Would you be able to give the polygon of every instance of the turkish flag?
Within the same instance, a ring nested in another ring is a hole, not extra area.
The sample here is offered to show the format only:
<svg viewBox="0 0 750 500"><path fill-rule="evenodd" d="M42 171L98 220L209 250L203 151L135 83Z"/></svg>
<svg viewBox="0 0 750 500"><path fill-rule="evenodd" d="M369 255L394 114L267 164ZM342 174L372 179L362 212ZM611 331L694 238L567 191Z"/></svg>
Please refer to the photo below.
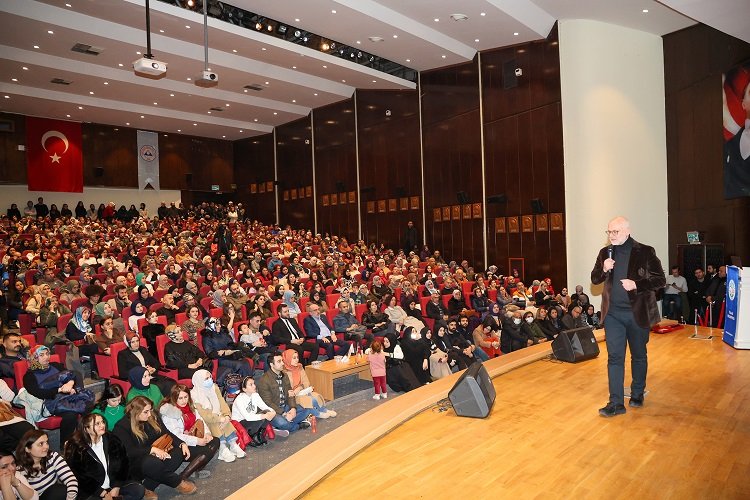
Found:
<svg viewBox="0 0 750 500"><path fill-rule="evenodd" d="M33 191L76 192L83 192L82 132L80 123L39 118L27 117L26 122L27 140L26 145L28 190Z"/></svg>

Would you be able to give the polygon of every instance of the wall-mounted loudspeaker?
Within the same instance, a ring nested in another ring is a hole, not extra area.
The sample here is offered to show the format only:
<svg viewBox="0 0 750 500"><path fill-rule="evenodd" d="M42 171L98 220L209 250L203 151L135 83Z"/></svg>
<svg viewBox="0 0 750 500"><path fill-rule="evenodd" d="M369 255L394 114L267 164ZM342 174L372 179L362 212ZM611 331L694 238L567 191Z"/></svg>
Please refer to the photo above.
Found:
<svg viewBox="0 0 750 500"><path fill-rule="evenodd" d="M518 76L516 70L518 65L515 59L503 63L502 81L504 89L509 89L514 88L518 86Z"/></svg>
<svg viewBox="0 0 750 500"><path fill-rule="evenodd" d="M460 191L456 193L457 201L461 204L465 204L469 203L469 198L468 194L464 191Z"/></svg>
<svg viewBox="0 0 750 500"><path fill-rule="evenodd" d="M346 189L345 184L341 181L337 181L335 184L335 188L337 192L342 192L346 191Z"/></svg>
<svg viewBox="0 0 750 500"><path fill-rule="evenodd" d="M190 185L192 182L192 173L190 172L186 173L185 174L185 180L186 184Z"/></svg>
<svg viewBox="0 0 750 500"><path fill-rule="evenodd" d="M95 167L94 173L96 177L102 177L104 174L104 167L98 166L100 167Z"/></svg>
<svg viewBox="0 0 750 500"><path fill-rule="evenodd" d="M545 209L543 200L539 198L535 198L530 201L532 212L534 214L541 214L545 212Z"/></svg>

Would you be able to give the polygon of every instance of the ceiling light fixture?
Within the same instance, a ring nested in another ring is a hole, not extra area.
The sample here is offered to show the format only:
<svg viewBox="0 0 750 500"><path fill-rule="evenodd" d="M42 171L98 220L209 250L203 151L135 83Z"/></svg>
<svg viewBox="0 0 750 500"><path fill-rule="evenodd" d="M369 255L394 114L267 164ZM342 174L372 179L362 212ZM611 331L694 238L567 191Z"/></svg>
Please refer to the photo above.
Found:
<svg viewBox="0 0 750 500"><path fill-rule="evenodd" d="M406 59L406 62L411 62L411 60L410 59Z"/></svg>
<svg viewBox="0 0 750 500"><path fill-rule="evenodd" d="M108 85L110 83L106 81L102 83L105 85Z"/></svg>
<svg viewBox="0 0 750 500"><path fill-rule="evenodd" d="M123 67L124 65L122 63L118 63L118 65L119 67Z"/></svg>
<svg viewBox="0 0 750 500"><path fill-rule="evenodd" d="M434 18L434 22L439 22L439 18Z"/></svg>
<svg viewBox="0 0 750 500"><path fill-rule="evenodd" d="M474 43L477 43L481 40L478 39L473 40L476 42Z"/></svg>
<svg viewBox="0 0 750 500"><path fill-rule="evenodd" d="M156 106L159 104L156 102L155 102L152 104Z"/></svg>
<svg viewBox="0 0 750 500"><path fill-rule="evenodd" d="M444 55L440 56L444 59L446 58L446 55Z"/></svg>
<svg viewBox="0 0 750 500"><path fill-rule="evenodd" d="M69 8L72 8L72 5L70 3L66 3L65 6Z"/></svg>
<svg viewBox="0 0 750 500"><path fill-rule="evenodd" d="M275 112L273 113L275 117L278 113L276 112Z"/></svg>
<svg viewBox="0 0 750 500"><path fill-rule="evenodd" d="M300 22L300 19L299 18L295 18L295 22Z"/></svg>
<svg viewBox="0 0 750 500"><path fill-rule="evenodd" d="M465 21L469 19L467 15L459 13L455 13L450 15L451 19L453 19L455 21Z"/></svg>
<svg viewBox="0 0 750 500"><path fill-rule="evenodd" d="M480 15L480 16L484 16L482 17L486 16L486 13L485 12L481 12Z"/></svg>
<svg viewBox="0 0 750 500"><path fill-rule="evenodd" d="M53 34L55 33L51 30L48 30L47 33L49 34Z"/></svg>
<svg viewBox="0 0 750 500"><path fill-rule="evenodd" d="M643 13L647 13L650 11L647 9L643 9L642 11Z"/></svg>
<svg viewBox="0 0 750 500"><path fill-rule="evenodd" d="M383 38L379 36L371 36L369 37L368 37L371 42L375 42L375 43L384 41L384 38Z"/></svg>
<svg viewBox="0 0 750 500"><path fill-rule="evenodd" d="M332 14L336 14L338 12L336 10L332 10L331 12Z"/></svg>
<svg viewBox="0 0 750 500"><path fill-rule="evenodd" d="M519 33L518 32L514 32L513 35L515 36L519 36Z"/></svg>
<svg viewBox="0 0 750 500"><path fill-rule="evenodd" d="M69 118L72 116L70 114L66 114L66 117Z"/></svg>
<svg viewBox="0 0 750 500"><path fill-rule="evenodd" d="M177 132L181 132L181 129L177 129Z"/></svg>
<svg viewBox="0 0 750 500"><path fill-rule="evenodd" d="M226 135L222 135L222 138L226 138Z"/></svg>
<svg viewBox="0 0 750 500"><path fill-rule="evenodd" d="M28 70L28 67L24 67L26 66L22 67L23 70Z"/></svg>
<svg viewBox="0 0 750 500"><path fill-rule="evenodd" d="M39 49L40 47L38 45L34 45L33 48L35 49Z"/></svg>
<svg viewBox="0 0 750 500"><path fill-rule="evenodd" d="M6 99L10 99L10 96L8 95L4 95L5 100Z"/></svg>
<svg viewBox="0 0 750 500"><path fill-rule="evenodd" d="M318 96L318 93L314 93L314 96Z"/></svg>
<svg viewBox="0 0 750 500"><path fill-rule="evenodd" d="M395 39L399 38L398 37L398 35L394 34L393 37Z"/></svg>
<svg viewBox="0 0 750 500"><path fill-rule="evenodd" d="M164 30L162 29L159 30L160 33L164 33Z"/></svg>
<svg viewBox="0 0 750 500"><path fill-rule="evenodd" d="M80 110L83 110L83 107L82 106L78 106L79 111Z"/></svg>
<svg viewBox="0 0 750 500"><path fill-rule="evenodd" d="M146 117L144 115L140 115L140 119L141 117L142 119Z"/></svg>
<svg viewBox="0 0 750 500"><path fill-rule="evenodd" d="M94 95L94 92L92 91L89 92L90 95Z"/></svg>
<svg viewBox="0 0 750 500"><path fill-rule="evenodd" d="M235 49L233 49L233 53L237 53L238 51Z"/></svg>
<svg viewBox="0 0 750 500"><path fill-rule="evenodd" d="M18 82L18 79L16 78L12 78L13 83L14 82Z"/></svg>
<svg viewBox="0 0 750 500"><path fill-rule="evenodd" d="M126 126L130 126L130 123L128 122L125 123Z"/></svg>
<svg viewBox="0 0 750 500"><path fill-rule="evenodd" d="M170 97L174 97L174 94L172 93L170 93Z"/></svg>

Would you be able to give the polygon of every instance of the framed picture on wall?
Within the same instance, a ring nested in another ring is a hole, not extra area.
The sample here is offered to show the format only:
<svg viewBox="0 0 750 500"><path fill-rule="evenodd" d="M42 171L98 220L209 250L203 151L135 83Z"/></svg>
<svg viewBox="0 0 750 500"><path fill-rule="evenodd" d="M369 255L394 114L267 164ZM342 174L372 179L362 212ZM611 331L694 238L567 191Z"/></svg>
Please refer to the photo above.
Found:
<svg viewBox="0 0 750 500"><path fill-rule="evenodd" d="M401 211L405 211L408 210L409 205L409 201L408 197L403 197L405 198L400 198L399 203L399 207Z"/></svg>
<svg viewBox="0 0 750 500"><path fill-rule="evenodd" d="M261 183L258 188L258 192L261 193L265 193L266 191L266 187L265 183Z"/></svg>
<svg viewBox="0 0 750 500"><path fill-rule="evenodd" d="M471 219L471 204L464 204L466 205L462 205L462 215L463 219Z"/></svg>
<svg viewBox="0 0 750 500"><path fill-rule="evenodd" d="M306 186L305 189L305 196L308 198L312 197L312 186Z"/></svg>
<svg viewBox="0 0 750 500"><path fill-rule="evenodd" d="M373 201L368 201L366 205L366 212L370 214L375 213L375 202Z"/></svg>
<svg viewBox="0 0 750 500"><path fill-rule="evenodd" d="M512 216L514 217L509 217L507 218L508 226L508 232L511 233L519 233L519 220L517 216Z"/></svg>
<svg viewBox="0 0 750 500"><path fill-rule="evenodd" d="M433 222L441 222L442 220L441 208L434 208L433 211Z"/></svg>
<svg viewBox="0 0 750 500"><path fill-rule="evenodd" d="M351 205L352 204L356 202L356 192L354 191L350 191L348 194L348 201Z"/></svg>
<svg viewBox="0 0 750 500"><path fill-rule="evenodd" d="M292 188L290 193L290 197L292 200L296 200L297 199L297 195L298 193L296 188Z"/></svg>
<svg viewBox="0 0 750 500"><path fill-rule="evenodd" d="M289 200L289 196L290 194L288 190L284 190L283 193L283 200Z"/></svg>
<svg viewBox="0 0 750 500"><path fill-rule="evenodd" d="M536 225L537 231L547 231L548 229L548 218L547 214L540 214L536 215Z"/></svg>
<svg viewBox="0 0 750 500"><path fill-rule="evenodd" d="M257 183L253 183L249 185L249 190L251 194L253 194L257 193L258 187Z"/></svg>
<svg viewBox="0 0 750 500"><path fill-rule="evenodd" d="M472 217L476 219L481 219L482 217L482 204L480 203L476 203L472 204Z"/></svg>
<svg viewBox="0 0 750 500"><path fill-rule="evenodd" d="M452 220L460 220L461 212L461 206L459 205L455 205L451 207Z"/></svg>
<svg viewBox="0 0 750 500"><path fill-rule="evenodd" d="M498 233L502 233L502 234L506 233L506 218L504 217L498 217L496 218L495 219L495 232Z"/></svg>
<svg viewBox="0 0 750 500"><path fill-rule="evenodd" d="M394 212L397 211L397 199L393 198L395 199L389 199L388 202L388 209L390 212Z"/></svg>
<svg viewBox="0 0 750 500"><path fill-rule="evenodd" d="M529 232L533 232L533 219L531 215L523 215L522 217L521 215L521 220L522 232L526 233Z"/></svg>
<svg viewBox="0 0 750 500"><path fill-rule="evenodd" d="M339 193L339 204L341 204L342 205L347 203L347 193L345 192L341 192L343 193Z"/></svg>
<svg viewBox="0 0 750 500"><path fill-rule="evenodd" d="M327 195L322 195L322 204L325 208L325 206L329 206L329 196Z"/></svg>
<svg viewBox="0 0 750 500"><path fill-rule="evenodd" d="M418 210L419 208L419 196L413 196L411 197L410 198L410 209L413 210Z"/></svg>
<svg viewBox="0 0 750 500"><path fill-rule="evenodd" d="M556 231L563 231L563 213L551 213L550 216L550 226L551 230Z"/></svg>
<svg viewBox="0 0 750 500"><path fill-rule="evenodd" d="M451 209L451 207L447 206L446 207L442 207L442 216L443 214L442 220L445 221L450 221Z"/></svg>
<svg viewBox="0 0 750 500"><path fill-rule="evenodd" d="M509 275L513 276L517 273L521 280L524 280L525 273L525 269L524 258L515 258L509 257L508 262L508 271Z"/></svg>
<svg viewBox="0 0 750 500"><path fill-rule="evenodd" d="M386 211L386 200L379 200L377 201L378 213L385 213Z"/></svg>
<svg viewBox="0 0 750 500"><path fill-rule="evenodd" d="M338 195L337 193L334 193L330 194L330 205L332 205L333 206L338 204Z"/></svg>
<svg viewBox="0 0 750 500"><path fill-rule="evenodd" d="M274 182L272 181L267 181L266 184L266 191L269 192L273 191L274 187Z"/></svg>

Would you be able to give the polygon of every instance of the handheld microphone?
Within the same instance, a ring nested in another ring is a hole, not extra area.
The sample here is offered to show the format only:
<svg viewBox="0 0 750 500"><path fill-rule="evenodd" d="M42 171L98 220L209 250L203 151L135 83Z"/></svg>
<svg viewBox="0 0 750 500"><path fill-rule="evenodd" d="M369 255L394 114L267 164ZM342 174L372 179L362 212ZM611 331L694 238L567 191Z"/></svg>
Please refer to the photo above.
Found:
<svg viewBox="0 0 750 500"><path fill-rule="evenodd" d="M612 259L613 253L613 245L609 245L607 249L608 257L610 259ZM609 272L608 270L608 273L611 272L611 268Z"/></svg>

